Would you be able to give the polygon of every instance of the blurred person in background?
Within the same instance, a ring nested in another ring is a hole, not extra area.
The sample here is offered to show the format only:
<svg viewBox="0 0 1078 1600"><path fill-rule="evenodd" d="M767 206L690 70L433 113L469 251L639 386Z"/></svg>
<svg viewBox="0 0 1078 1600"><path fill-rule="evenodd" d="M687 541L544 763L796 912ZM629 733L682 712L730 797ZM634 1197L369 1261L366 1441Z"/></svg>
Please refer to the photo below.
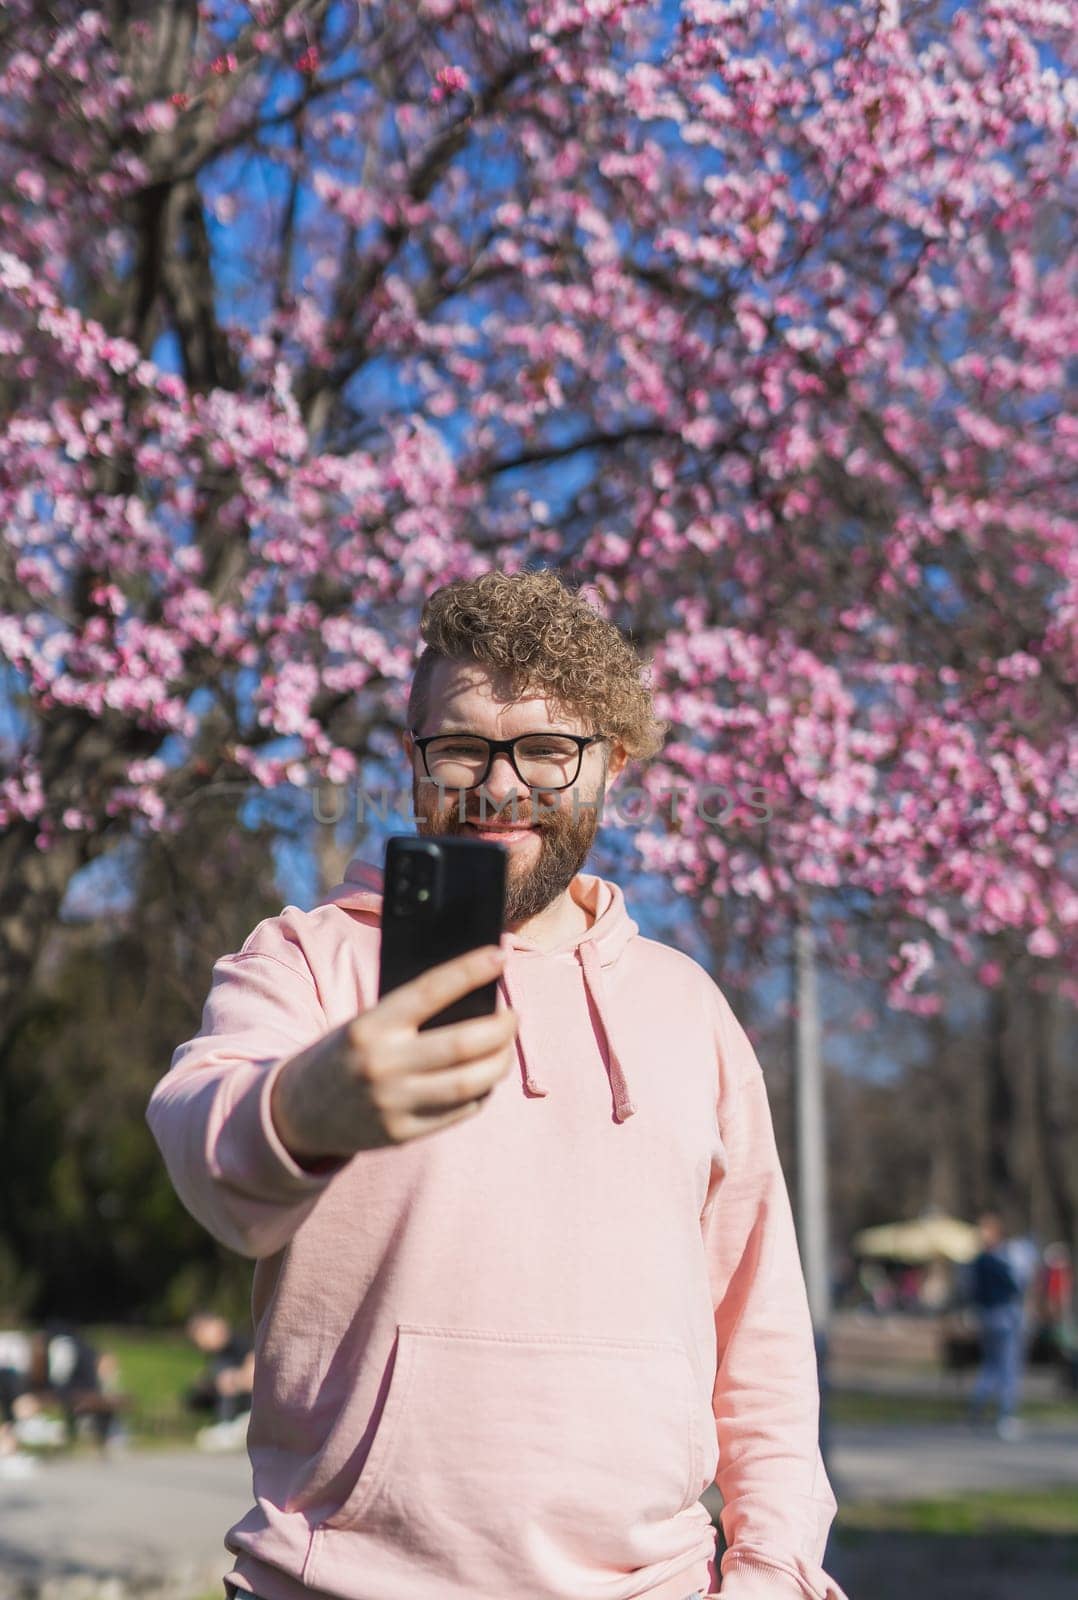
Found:
<svg viewBox="0 0 1078 1600"><path fill-rule="evenodd" d="M117 1370L114 1356L99 1352L89 1340L69 1325L55 1322L36 1332L11 1331L0 1336L0 1459L4 1464L0 1476L25 1475L31 1468L21 1462L20 1444L57 1444L74 1439L80 1418L88 1418L96 1440L101 1449L111 1442L120 1405L113 1395ZM45 1417L44 1409L53 1404L63 1410L63 1422Z"/></svg>
<svg viewBox="0 0 1078 1600"><path fill-rule="evenodd" d="M922 1308L931 1313L941 1313L950 1305L953 1290L952 1275L948 1262L942 1257L937 1256L926 1266L920 1287L920 1303Z"/></svg>
<svg viewBox="0 0 1078 1600"><path fill-rule="evenodd" d="M1013 1236L1001 1211L989 1208L978 1217L981 1250L970 1265L967 1292L978 1318L981 1346L981 1364L970 1397L970 1414L975 1423L984 1420L993 1397L996 1404L996 1433L1003 1439L1019 1438L1024 1431L1016 1415L1025 1353L1027 1292L1036 1274L1039 1254L1031 1238Z"/></svg>
<svg viewBox="0 0 1078 1600"><path fill-rule="evenodd" d="M239 1334L225 1317L207 1309L193 1313L186 1323L187 1336L206 1358L205 1370L185 1394L185 1403L190 1410L213 1412L214 1422L198 1432L197 1441L200 1448L213 1451L242 1447L245 1443L247 1423L251 1409L254 1375L254 1357L252 1341Z"/></svg>
<svg viewBox="0 0 1078 1600"><path fill-rule="evenodd" d="M1072 1392L1078 1391L1078 1334L1073 1315L1073 1270L1069 1248L1064 1241L1056 1241L1046 1247L1043 1257L1040 1291L1042 1324L1049 1334L1062 1362L1068 1389Z"/></svg>
<svg viewBox="0 0 1078 1600"><path fill-rule="evenodd" d="M0 1478L26 1475L35 1470L36 1462L20 1450L16 1423L25 1408L21 1403L29 1385L29 1374L33 1357L30 1333L12 1329L0 1332Z"/></svg>

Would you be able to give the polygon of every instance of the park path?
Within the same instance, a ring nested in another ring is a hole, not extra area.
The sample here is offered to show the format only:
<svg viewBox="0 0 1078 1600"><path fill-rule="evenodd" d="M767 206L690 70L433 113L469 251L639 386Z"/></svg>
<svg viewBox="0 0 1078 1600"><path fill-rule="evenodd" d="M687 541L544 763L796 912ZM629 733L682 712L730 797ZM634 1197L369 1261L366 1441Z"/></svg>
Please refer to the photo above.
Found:
<svg viewBox="0 0 1078 1600"><path fill-rule="evenodd" d="M231 1560L222 1543L224 1531L245 1513L251 1501L247 1455L206 1455L191 1451L134 1451L101 1461L84 1456L47 1462L31 1479L0 1481L0 1600L123 1600L126 1593L171 1600L201 1600L215 1590L224 1599L220 1581ZM1031 1424L1026 1438L1008 1443L959 1425L925 1426L842 1425L834 1427L829 1466L840 1503L918 1498L962 1490L1078 1486L1078 1425ZM703 1503L716 1514L719 1502L705 1494Z"/></svg>
<svg viewBox="0 0 1078 1600"><path fill-rule="evenodd" d="M834 1444L829 1463L839 1504L872 1501L897 1501L940 1497L953 1492L1072 1487L1078 1493L1078 1423L1043 1422L1028 1425L1024 1439L1002 1442L989 1430L980 1431L962 1423L934 1425L852 1424L834 1428Z"/></svg>
<svg viewBox="0 0 1078 1600"><path fill-rule="evenodd" d="M222 1600L221 1576L232 1562L222 1543L224 1531L244 1514L251 1504L249 1463L245 1454L209 1455L193 1451L129 1451L102 1459L84 1455L43 1462L34 1477L0 1481L0 1600L49 1599L124 1600L127 1594L161 1595L173 1600L203 1600L216 1585Z"/></svg>

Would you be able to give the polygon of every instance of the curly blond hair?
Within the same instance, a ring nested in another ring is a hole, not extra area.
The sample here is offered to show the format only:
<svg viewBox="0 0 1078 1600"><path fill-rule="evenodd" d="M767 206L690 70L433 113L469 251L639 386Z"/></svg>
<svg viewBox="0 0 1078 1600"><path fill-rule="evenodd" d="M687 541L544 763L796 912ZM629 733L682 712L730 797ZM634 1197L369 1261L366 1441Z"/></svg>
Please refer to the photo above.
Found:
<svg viewBox="0 0 1078 1600"><path fill-rule="evenodd" d="M425 601L419 631L426 646L415 669L407 707L409 727L422 728L427 714L431 677L438 660L475 661L504 673L512 695L536 692L544 694L556 716L579 718L595 731L621 743L629 759L647 759L661 750L668 725L655 719L647 668L630 641L557 574L549 570L509 573L493 570L471 579L459 579L438 589Z"/></svg>

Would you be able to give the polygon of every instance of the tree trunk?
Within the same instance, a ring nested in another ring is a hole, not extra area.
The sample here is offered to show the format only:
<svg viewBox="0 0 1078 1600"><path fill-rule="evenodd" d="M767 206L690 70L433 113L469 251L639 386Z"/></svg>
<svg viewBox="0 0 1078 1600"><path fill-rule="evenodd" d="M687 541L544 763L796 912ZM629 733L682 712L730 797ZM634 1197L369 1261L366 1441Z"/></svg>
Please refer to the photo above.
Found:
<svg viewBox="0 0 1078 1600"><path fill-rule="evenodd" d="M951 1060L948 1049L953 1022L944 1011L927 1022L926 1031L931 1042L931 1064L929 1070L911 1074L911 1090L915 1091L910 1111L919 1118L928 1150L928 1164L925 1176L924 1209L936 1208L949 1215L960 1215L962 1210L960 1177L958 1172L956 1135L961 1119L962 1080L961 1067Z"/></svg>
<svg viewBox="0 0 1078 1600"><path fill-rule="evenodd" d="M1012 1078L1006 1038L1011 1011L1011 996L1008 984L1009 966L1007 952L1000 950L1000 960L1005 974L998 984L988 992L985 1061L986 1089L986 1176L988 1192L983 1202L993 1207L1012 1208L1020 1199L1014 1156L1014 1145L1018 1105Z"/></svg>
<svg viewBox="0 0 1078 1600"><path fill-rule="evenodd" d="M8 829L0 838L0 1042L14 1030L30 990L32 978L48 936L55 923L71 876L89 859L86 840L73 834L59 839L45 853L34 846L38 825L33 821L24 821Z"/></svg>
<svg viewBox="0 0 1078 1600"><path fill-rule="evenodd" d="M1072 1263L1078 1262L1078 1181L1075 1176L1078 1123L1075 1113L1073 1088L1066 1083L1063 1063L1067 1057L1063 1047L1069 1022L1073 1021L1052 975L1045 990L1030 989L1030 1043L1033 1077L1033 1106L1041 1169L1060 1239L1068 1245ZM1078 1326L1078 1277L1072 1283L1072 1316Z"/></svg>
<svg viewBox="0 0 1078 1600"><path fill-rule="evenodd" d="M315 787L314 827L313 836L319 893L324 894L341 882L354 852L353 841L356 835L355 808L355 794L349 786L320 782ZM347 831L347 840L340 838L342 825Z"/></svg>

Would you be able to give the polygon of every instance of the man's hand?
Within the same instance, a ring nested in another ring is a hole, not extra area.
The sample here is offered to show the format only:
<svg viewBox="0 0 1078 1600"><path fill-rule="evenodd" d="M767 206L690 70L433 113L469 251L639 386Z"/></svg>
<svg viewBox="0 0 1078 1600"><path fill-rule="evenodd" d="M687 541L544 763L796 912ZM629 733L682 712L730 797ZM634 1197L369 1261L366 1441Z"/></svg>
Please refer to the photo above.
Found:
<svg viewBox="0 0 1078 1600"><path fill-rule="evenodd" d="M451 1125L475 1113L511 1065L518 1019L511 1009L421 1032L419 1025L456 999L490 981L501 971L506 953L488 945L433 968L387 994L377 1004L331 1032L284 1065L273 1087L271 1120L287 1150L298 1163L316 1171L358 1151L399 1144Z"/></svg>

